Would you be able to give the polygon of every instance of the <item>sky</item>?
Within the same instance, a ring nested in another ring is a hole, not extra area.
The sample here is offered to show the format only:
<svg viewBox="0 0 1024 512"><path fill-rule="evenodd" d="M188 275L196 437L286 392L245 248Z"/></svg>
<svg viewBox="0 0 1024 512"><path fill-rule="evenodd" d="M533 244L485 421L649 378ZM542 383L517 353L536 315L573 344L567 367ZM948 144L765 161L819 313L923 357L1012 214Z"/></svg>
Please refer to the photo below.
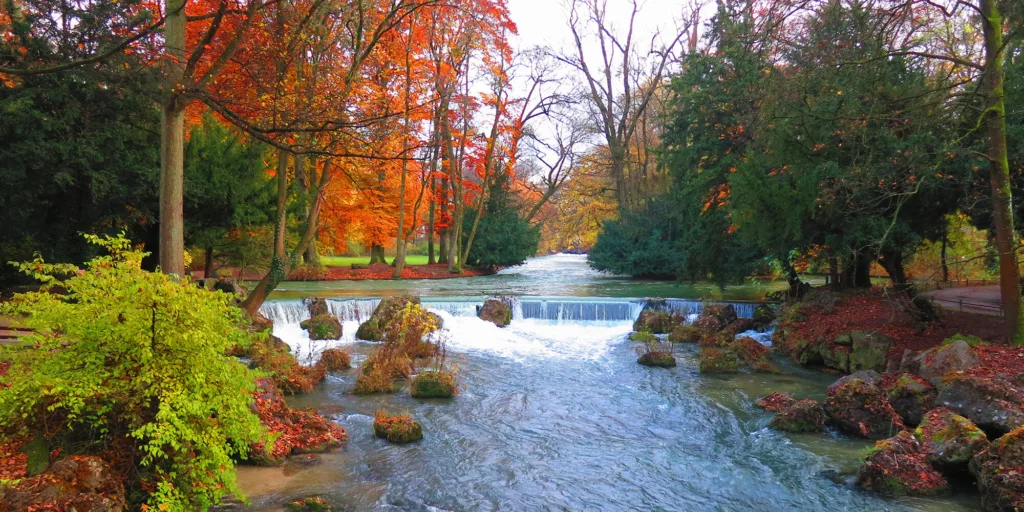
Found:
<svg viewBox="0 0 1024 512"><path fill-rule="evenodd" d="M533 46L544 45L556 48L567 48L571 41L571 34L568 28L568 12L565 0L507 0L513 21L518 25L519 33L516 43L516 49L525 49ZM675 31L676 22L681 16L683 6L688 3L681 0L642 0L635 31L640 37L636 40L645 42L641 47L649 43L651 34L660 29L666 36ZM609 14L615 27L623 29L627 28L632 3L628 0L606 0Z"/></svg>

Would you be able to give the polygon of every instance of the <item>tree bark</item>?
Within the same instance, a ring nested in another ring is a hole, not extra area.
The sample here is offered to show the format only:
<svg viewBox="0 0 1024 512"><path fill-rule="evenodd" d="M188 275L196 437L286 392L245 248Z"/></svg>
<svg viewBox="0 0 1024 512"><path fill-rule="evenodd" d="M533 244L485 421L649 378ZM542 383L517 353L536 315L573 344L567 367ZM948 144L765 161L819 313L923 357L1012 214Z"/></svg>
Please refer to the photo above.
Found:
<svg viewBox="0 0 1024 512"><path fill-rule="evenodd" d="M205 248L205 257L204 274L204 278L209 278L213 277L214 267L213 263L214 253L214 248L212 246Z"/></svg>
<svg viewBox="0 0 1024 512"><path fill-rule="evenodd" d="M948 225L943 228L941 243L941 253L940 253L942 277L943 282L949 282L949 270L947 258L948 234Z"/></svg>
<svg viewBox="0 0 1024 512"><path fill-rule="evenodd" d="M184 6L186 0L166 0L165 9L166 15L164 33L166 53L164 90L162 94L160 212L160 235L159 258L161 271L169 274L184 275L184 231L183 208L184 156L184 120L186 101L182 94L185 69L186 31L187 20Z"/></svg>
<svg viewBox="0 0 1024 512"><path fill-rule="evenodd" d="M840 288L839 268L838 257L833 254L833 255L829 257L829 264L830 288L834 291L838 291Z"/></svg>
<svg viewBox="0 0 1024 512"><path fill-rule="evenodd" d="M431 174L430 183L431 196L429 205L428 220L428 228L426 233L427 237L428 253L428 264L432 265L436 263L435 247L434 243L435 227L435 217L436 201L435 197L436 189L436 179Z"/></svg>
<svg viewBox="0 0 1024 512"><path fill-rule="evenodd" d="M854 279L852 287L866 289L872 287L871 277L870 273L872 260L865 251L859 251L855 254L854 261ZM900 267L902 270L902 257L900 254Z"/></svg>
<svg viewBox="0 0 1024 512"><path fill-rule="evenodd" d="M1000 290L1006 326L1005 331L1008 339L1015 344L1024 344L1024 337L1020 331L1021 295L1016 249L1006 134L1003 57L1003 22L996 0L979 0L984 34L986 65L983 77L983 90L986 96L986 109L984 113L988 136L988 156L990 163L990 179L992 191L992 203L1000 272Z"/></svg>
<svg viewBox="0 0 1024 512"><path fill-rule="evenodd" d="M278 190L276 214L277 212L277 224L275 232L275 246L274 255L283 259L286 255L287 200L288 196L288 152L283 150L278 150L277 177L277 184Z"/></svg>

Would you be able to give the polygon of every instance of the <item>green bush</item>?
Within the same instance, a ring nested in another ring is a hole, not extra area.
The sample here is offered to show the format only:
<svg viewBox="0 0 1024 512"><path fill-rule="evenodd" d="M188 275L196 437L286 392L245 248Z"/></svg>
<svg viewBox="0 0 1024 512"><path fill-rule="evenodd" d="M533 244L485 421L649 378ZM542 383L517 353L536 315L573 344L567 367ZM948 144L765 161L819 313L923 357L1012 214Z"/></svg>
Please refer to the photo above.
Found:
<svg viewBox="0 0 1024 512"><path fill-rule="evenodd" d="M252 342L244 316L228 294L203 290L188 282L139 269L143 253L132 250L123 235L116 238L87 236L91 243L104 247L112 254L89 261L85 269L36 261L20 264L19 269L44 282L43 291L22 294L0 308L0 314L12 316L34 332L24 345L3 347L0 358L12 363L0 390L0 424L10 436L44 428L43 434L56 442L73 440L99 453L120 446L117 455L126 459L123 474L130 474L129 489L149 491L145 503L158 509L185 510L203 509L236 491L234 462L264 437L259 419L251 410L256 375L227 353L234 345L245 347ZM50 294L44 289L58 282L67 294Z"/></svg>

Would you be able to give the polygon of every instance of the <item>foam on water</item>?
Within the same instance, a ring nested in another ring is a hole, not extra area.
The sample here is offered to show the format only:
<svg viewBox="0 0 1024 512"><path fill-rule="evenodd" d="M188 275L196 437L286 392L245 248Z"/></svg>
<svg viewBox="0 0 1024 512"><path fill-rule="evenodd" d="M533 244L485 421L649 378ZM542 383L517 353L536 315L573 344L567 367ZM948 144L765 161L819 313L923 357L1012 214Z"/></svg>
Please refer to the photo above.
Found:
<svg viewBox="0 0 1024 512"><path fill-rule="evenodd" d="M515 320L507 328L499 328L493 324L479 319L474 316L453 316L443 311L433 310L445 320L442 335L447 335L449 350L466 353L488 353L522 362L536 358L549 358L598 360L607 355L613 346L624 342L632 327L630 322L589 322L561 323L557 321L529 319Z"/></svg>

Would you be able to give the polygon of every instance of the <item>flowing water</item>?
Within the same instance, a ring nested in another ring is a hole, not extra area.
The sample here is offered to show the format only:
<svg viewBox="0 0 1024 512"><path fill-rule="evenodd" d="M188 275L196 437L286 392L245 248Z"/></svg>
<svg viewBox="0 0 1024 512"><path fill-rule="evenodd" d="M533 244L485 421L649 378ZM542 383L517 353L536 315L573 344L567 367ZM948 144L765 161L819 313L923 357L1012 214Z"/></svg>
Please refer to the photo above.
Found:
<svg viewBox="0 0 1024 512"><path fill-rule="evenodd" d="M697 347L676 346L678 366L668 370L636 365L636 344L627 340L632 324L653 284L610 278L589 270L580 257L555 256L533 259L524 266L497 276L469 279L477 288L458 282L433 282L421 289L393 283L337 283L336 294L317 289L316 295L365 298L329 300L331 312L344 321L344 337L337 341L311 342L297 325L308 313L288 292L265 305L263 312L275 320L275 333L291 345L302 361L313 360L325 346L351 346L357 366L375 346L351 338L359 321L366 318L377 303L372 297L398 292L420 292L427 307L443 317L450 361L457 364L461 393L452 400L415 400L406 394L358 397L345 393L354 383L357 369L334 373L315 393L288 399L293 406L319 409L346 428L351 440L312 468L239 468L239 478L254 510L279 510L287 500L319 494L344 510L512 510L971 510L977 499L967 496L928 500L887 500L852 489L849 479L870 443L833 433L787 436L767 428L770 416L750 405L753 399L773 391L791 391L798 396L821 399L833 376L786 365L784 375L740 374L723 378L697 375ZM425 440L411 445L391 445L372 436L372 418L377 409L410 413L424 424ZM512 324L503 330L474 317L480 295L520 294ZM669 307L692 314L703 306L699 300L674 300ZM749 316L752 305L738 304L740 314ZM600 289L607 297L592 297Z"/></svg>

